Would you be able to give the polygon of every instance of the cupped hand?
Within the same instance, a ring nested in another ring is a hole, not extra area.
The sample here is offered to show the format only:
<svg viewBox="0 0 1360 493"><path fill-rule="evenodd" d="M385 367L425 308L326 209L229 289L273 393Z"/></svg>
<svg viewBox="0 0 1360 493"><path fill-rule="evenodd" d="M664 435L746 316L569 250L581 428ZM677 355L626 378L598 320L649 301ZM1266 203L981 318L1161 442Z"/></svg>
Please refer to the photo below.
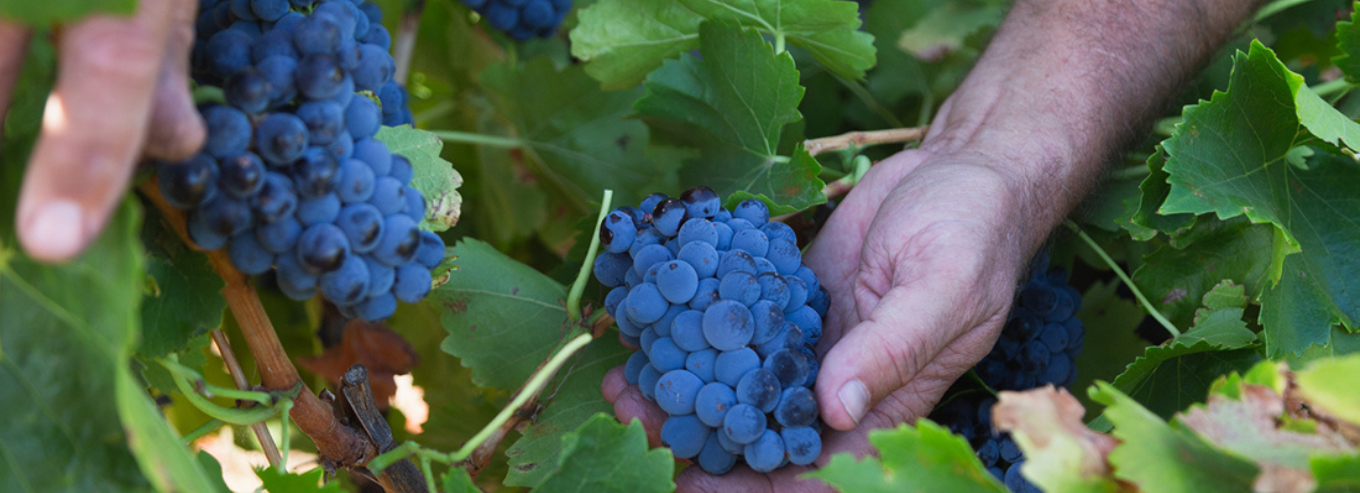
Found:
<svg viewBox="0 0 1360 493"><path fill-rule="evenodd" d="M875 165L838 207L803 258L833 296L818 351L823 363L814 388L824 423L823 450L815 465L825 464L834 453L849 452L862 456L873 451L865 436L869 430L894 426L927 415L950 385L989 352L1005 320L1017 281L1033 249L1028 231L1034 228L1017 204L1024 198L1020 188L992 156L907 150ZM712 476L693 466L679 475L679 492L819 492L831 489L818 481L800 481L797 476L809 468L789 466L764 475L741 466L722 476ZM659 430L666 414L625 381L621 367L609 372L602 388L620 420L641 419L653 445L659 445Z"/></svg>
<svg viewBox="0 0 1360 493"><path fill-rule="evenodd" d="M55 88L46 101L41 134L30 158L20 195L16 221L19 240L30 256L43 261L61 261L75 256L98 235L127 186L136 163L143 156L173 161L188 157L198 149L206 134L189 92L188 68L196 0L142 0L134 17L91 16L57 29L58 75ZM23 25L0 19L0 117L5 113L25 55L29 33Z"/></svg>

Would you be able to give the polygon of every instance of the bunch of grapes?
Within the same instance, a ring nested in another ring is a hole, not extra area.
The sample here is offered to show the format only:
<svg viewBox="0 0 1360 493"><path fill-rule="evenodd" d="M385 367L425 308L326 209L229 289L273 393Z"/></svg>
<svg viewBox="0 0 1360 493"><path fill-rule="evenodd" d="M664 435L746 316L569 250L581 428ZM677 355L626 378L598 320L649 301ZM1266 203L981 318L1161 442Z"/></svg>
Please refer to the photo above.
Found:
<svg viewBox="0 0 1360 493"><path fill-rule="evenodd" d="M1046 256L1037 261L1036 275L1022 287L1018 304L1012 311L1000 338L989 355L976 365L974 371L992 389L1020 391L1047 385L1070 388L1076 377L1074 359L1082 350L1084 339L1084 326L1075 315L1080 306L1080 292L1066 283L1066 272L1059 268L1046 273ZM1009 434L997 434L992 426L991 409L997 401L989 396L979 397L975 394L962 394L942 405L930 418L969 439L980 459L990 472L1017 493L1040 491L1022 477L1019 465L1024 462L1024 455Z"/></svg>
<svg viewBox="0 0 1360 493"><path fill-rule="evenodd" d="M506 33L518 40L526 40L533 37L549 37L554 33L572 7L572 0L462 0L463 3L485 17L489 26Z"/></svg>
<svg viewBox="0 0 1360 493"><path fill-rule="evenodd" d="M202 151L184 162L159 165L159 188L168 203L187 211L190 239L206 250L226 249L235 268L250 276L275 270L281 290L292 299L308 299L319 293L349 315L376 321L394 314L398 300L409 303L421 300L431 288L430 270L443 261L444 243L438 236L416 227L425 216L425 197L411 185L412 163L373 138L383 123L410 120L401 88L393 82L394 62L388 51L390 40L375 4L344 0L202 0L192 67L198 84L222 87L226 102L199 108L209 131Z"/></svg>
<svg viewBox="0 0 1360 493"><path fill-rule="evenodd" d="M819 413L812 388L820 366L813 348L819 339L830 296L802 260L793 229L781 222L770 222L768 208L758 200L745 200L729 213L713 190L698 186L685 191L678 200L656 193L643 200L640 208L628 206L615 209L603 221L600 238L605 250L593 262L598 281L611 289L604 304L627 342L642 348L628 359L625 372L628 383L638 385L644 397L656 403L669 414L660 435L677 458L694 458L707 473L724 474L742 458L755 471L768 472L789 463L807 466L821 453Z"/></svg>

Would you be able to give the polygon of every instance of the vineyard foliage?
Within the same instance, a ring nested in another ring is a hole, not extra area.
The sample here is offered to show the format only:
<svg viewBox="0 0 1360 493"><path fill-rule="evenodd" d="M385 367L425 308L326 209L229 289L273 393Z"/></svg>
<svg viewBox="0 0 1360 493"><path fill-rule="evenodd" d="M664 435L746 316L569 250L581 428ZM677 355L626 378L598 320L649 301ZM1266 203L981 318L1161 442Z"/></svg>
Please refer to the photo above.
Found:
<svg viewBox="0 0 1360 493"><path fill-rule="evenodd" d="M632 354L599 316L607 289L580 273L589 266L600 208L638 203L647 194L707 185L730 207L754 197L795 226L805 244L829 208L828 183L854 184L857 155L879 160L901 148L881 145L809 155L802 142L845 132L926 125L975 62L1009 7L1001 0L788 0L579 0L555 36L520 41L498 31L458 0L380 0L392 37L414 41L406 82L417 127L385 127L377 137L415 166L413 183L428 199L424 230L437 231L450 247L429 296L386 321L399 341L368 346L326 338L328 316L319 299L293 303L264 275L253 281L287 355L317 372L302 372L310 389L332 388L350 362L368 361L375 380L410 371L430 411L418 434L395 407L386 416L406 454L418 452L439 491L667 492L682 467L665 448L650 448L642 425L618 423L599 389L605 373ZM1025 451L1024 477L1049 492L1360 491L1360 184L1360 95L1360 5L1338 0L1276 0L1244 24L1138 144L1126 150L1046 248L1084 294L1079 316L1088 331L1072 388L1001 394L992 415ZM0 17L28 23L35 31L4 122L0 153L0 491L225 491L219 462L179 438L211 421L159 361L172 357L219 388L235 387L207 333L223 328L251 382L260 376L207 257L187 247L144 193L130 191L99 238L75 261L50 266L27 258L15 239L15 201L57 69L54 24L94 12L131 13L134 0L0 2ZM966 440L927 420L869 433L877 456L838 455L807 476L847 491L1006 491L974 455ZM496 447L488 465L469 474L455 450L488 438L480 434L530 381L543 391ZM290 472L256 471L270 491L355 490L358 481L343 473L320 488L315 464ZM291 450L316 452L313 441L276 415L269 424ZM238 446L260 449L247 426L231 426ZM414 370L384 359L395 347L408 348ZM146 166L133 181L151 178Z"/></svg>

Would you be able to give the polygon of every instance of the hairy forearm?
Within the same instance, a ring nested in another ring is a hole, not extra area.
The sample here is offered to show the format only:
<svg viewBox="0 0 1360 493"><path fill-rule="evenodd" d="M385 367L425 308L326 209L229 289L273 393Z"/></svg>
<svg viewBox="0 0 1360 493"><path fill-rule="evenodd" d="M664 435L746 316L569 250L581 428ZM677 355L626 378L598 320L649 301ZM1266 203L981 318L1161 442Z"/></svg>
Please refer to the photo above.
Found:
<svg viewBox="0 0 1360 493"><path fill-rule="evenodd" d="M1038 222L1035 243L1071 210L1094 183L1104 163L1138 133L1185 81L1191 78L1256 5L1251 0L1018 0L973 72L941 111L922 148L937 153L979 153L989 156L1013 183L1026 216Z"/></svg>

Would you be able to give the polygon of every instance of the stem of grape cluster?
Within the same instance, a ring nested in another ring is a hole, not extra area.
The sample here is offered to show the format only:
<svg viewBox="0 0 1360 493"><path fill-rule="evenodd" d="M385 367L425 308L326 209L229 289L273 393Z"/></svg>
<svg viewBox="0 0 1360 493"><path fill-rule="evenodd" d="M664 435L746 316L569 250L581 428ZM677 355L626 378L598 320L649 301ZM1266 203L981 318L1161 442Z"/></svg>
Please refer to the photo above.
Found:
<svg viewBox="0 0 1360 493"><path fill-rule="evenodd" d="M1155 308L1131 279L1097 242L1084 232L1080 227L1070 220L1065 220L1064 225L1077 234L1087 245L1091 247L1116 274L1150 315L1162 325L1174 338L1180 336L1181 332Z"/></svg>
<svg viewBox="0 0 1360 493"><path fill-rule="evenodd" d="M443 140L452 142L507 148L516 148L525 146L525 142L519 139L506 137L501 137L476 133L446 130L432 130L431 133Z"/></svg>
<svg viewBox="0 0 1360 493"><path fill-rule="evenodd" d="M584 259L575 281L572 286L567 299L567 306L569 322L575 323L582 318L582 312L580 306L580 301L585 287L588 283L593 266L592 259L596 256L599 246L599 235L604 219L608 215L612 197L612 190L605 190L603 196L598 217L592 236L591 244Z"/></svg>

